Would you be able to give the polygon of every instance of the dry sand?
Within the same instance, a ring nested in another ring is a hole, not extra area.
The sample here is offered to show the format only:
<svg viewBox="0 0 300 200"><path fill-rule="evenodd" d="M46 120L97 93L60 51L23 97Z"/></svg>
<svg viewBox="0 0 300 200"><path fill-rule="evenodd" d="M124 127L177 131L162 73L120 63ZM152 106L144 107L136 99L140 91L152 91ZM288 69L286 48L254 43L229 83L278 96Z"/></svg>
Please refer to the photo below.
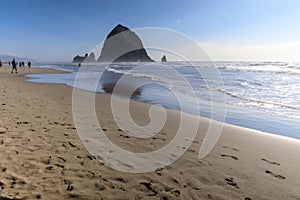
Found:
<svg viewBox="0 0 300 200"><path fill-rule="evenodd" d="M300 142L251 130L225 124L221 137L212 152L205 159L199 159L198 154L209 120L202 118L196 139L183 156L171 165L153 172L136 174L120 172L107 167L90 155L83 145L77 133L72 114L72 88L61 84L30 83L20 74L33 73L55 73L52 69L19 69L19 75L9 73L10 68L3 66L0 70L0 103L1 107L0 120L0 196L21 199L249 199L300 199ZM167 144L173 137L177 127L180 112L168 109L168 119L166 125L160 133L150 139L138 139L128 136L116 126L111 115L110 102L110 95L96 94L96 108L99 120L108 137L120 147L134 151L152 151ZM150 105L132 101L131 106L132 116L138 124L145 125L149 120L147 112Z"/></svg>

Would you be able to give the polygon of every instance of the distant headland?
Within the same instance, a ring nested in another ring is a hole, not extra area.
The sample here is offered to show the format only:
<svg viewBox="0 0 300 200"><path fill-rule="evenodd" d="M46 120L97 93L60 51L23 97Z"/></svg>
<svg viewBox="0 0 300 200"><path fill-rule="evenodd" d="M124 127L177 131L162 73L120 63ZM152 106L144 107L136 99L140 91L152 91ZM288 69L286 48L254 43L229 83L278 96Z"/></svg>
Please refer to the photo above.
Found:
<svg viewBox="0 0 300 200"><path fill-rule="evenodd" d="M11 61L14 57L17 61L21 61L28 62L28 61L35 62L33 59L19 56L11 55L4 54L0 54L0 59L2 62L6 62Z"/></svg>

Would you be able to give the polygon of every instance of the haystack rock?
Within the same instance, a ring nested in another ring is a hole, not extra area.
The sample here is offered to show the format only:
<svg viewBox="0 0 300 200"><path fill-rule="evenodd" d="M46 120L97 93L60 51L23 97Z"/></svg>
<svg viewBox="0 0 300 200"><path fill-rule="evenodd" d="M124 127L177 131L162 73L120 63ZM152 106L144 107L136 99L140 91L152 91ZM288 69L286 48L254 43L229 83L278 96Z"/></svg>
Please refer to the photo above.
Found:
<svg viewBox="0 0 300 200"><path fill-rule="evenodd" d="M167 59L165 54L161 59L161 62L167 62Z"/></svg>
<svg viewBox="0 0 300 200"><path fill-rule="evenodd" d="M143 46L142 42L138 36L132 31L128 28L120 24L118 24L107 36L104 43L100 56L97 61L100 62L154 62L148 55L146 51Z"/></svg>

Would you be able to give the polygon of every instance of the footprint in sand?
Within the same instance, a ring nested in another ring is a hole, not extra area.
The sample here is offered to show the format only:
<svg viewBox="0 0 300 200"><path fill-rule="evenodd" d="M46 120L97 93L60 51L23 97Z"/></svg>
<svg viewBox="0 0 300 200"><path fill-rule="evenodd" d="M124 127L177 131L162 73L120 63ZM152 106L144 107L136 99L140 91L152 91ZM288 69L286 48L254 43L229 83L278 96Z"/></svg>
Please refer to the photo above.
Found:
<svg viewBox="0 0 300 200"><path fill-rule="evenodd" d="M276 178L281 179L285 179L285 177L281 175L277 174L274 173L268 170L266 170L265 173L269 174L275 177Z"/></svg>
<svg viewBox="0 0 300 200"><path fill-rule="evenodd" d="M222 154L221 157L228 157L235 160L238 160L238 158L234 156L230 155Z"/></svg>
<svg viewBox="0 0 300 200"><path fill-rule="evenodd" d="M29 124L31 122L25 122L27 121L21 122L22 121L16 123L19 124Z"/></svg>
<svg viewBox="0 0 300 200"><path fill-rule="evenodd" d="M225 178L226 183L229 185L234 187L238 189L239 187L235 181L234 182L234 178L230 177L226 177L228 178Z"/></svg>
<svg viewBox="0 0 300 200"><path fill-rule="evenodd" d="M129 181L121 177L117 177L113 179L119 182L124 183L125 183Z"/></svg>
<svg viewBox="0 0 300 200"><path fill-rule="evenodd" d="M274 165L278 165L279 167L280 163L276 162L270 161L264 158L261 159L261 160L270 164Z"/></svg>
<svg viewBox="0 0 300 200"><path fill-rule="evenodd" d="M5 184L4 183L0 181L0 186L2 190L5 188ZM1 196L0 198L1 200Z"/></svg>
<svg viewBox="0 0 300 200"><path fill-rule="evenodd" d="M159 168L155 170L155 173L159 175L160 177L162 174L163 168Z"/></svg>
<svg viewBox="0 0 300 200"><path fill-rule="evenodd" d="M66 158L65 160L64 158L59 156L60 157L56 157L59 159L63 161L64 162L66 162Z"/></svg>
<svg viewBox="0 0 300 200"><path fill-rule="evenodd" d="M100 183L95 183L95 187L99 190L101 191L106 189L105 185L104 185Z"/></svg>
<svg viewBox="0 0 300 200"><path fill-rule="evenodd" d="M159 140L166 141L166 139L158 137L152 137L153 140Z"/></svg>
<svg viewBox="0 0 300 200"><path fill-rule="evenodd" d="M228 149L232 149L230 150L237 151L238 153L239 149L233 147L223 146L223 148Z"/></svg>
<svg viewBox="0 0 300 200"><path fill-rule="evenodd" d="M126 138L130 138L130 136L126 135L120 134L121 137Z"/></svg>
<svg viewBox="0 0 300 200"><path fill-rule="evenodd" d="M68 185L67 187L67 191L71 191L75 188L71 185Z"/></svg>
<svg viewBox="0 0 300 200"><path fill-rule="evenodd" d="M146 187L149 191L153 192L153 195L149 195L149 196L153 196L157 195L158 192L155 190L154 189L151 183L147 182L140 182L140 184Z"/></svg>
<svg viewBox="0 0 300 200"><path fill-rule="evenodd" d="M75 147L77 146L72 143L72 142L68 142L68 143L71 147Z"/></svg>
<svg viewBox="0 0 300 200"><path fill-rule="evenodd" d="M77 128L75 127L67 127L67 129L71 129L75 130Z"/></svg>

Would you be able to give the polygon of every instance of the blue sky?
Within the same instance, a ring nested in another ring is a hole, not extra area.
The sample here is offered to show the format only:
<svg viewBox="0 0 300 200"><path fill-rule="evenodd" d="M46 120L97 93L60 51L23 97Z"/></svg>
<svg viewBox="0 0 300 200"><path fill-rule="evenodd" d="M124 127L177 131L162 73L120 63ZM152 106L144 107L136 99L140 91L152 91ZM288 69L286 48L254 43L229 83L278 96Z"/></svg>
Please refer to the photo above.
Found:
<svg viewBox="0 0 300 200"><path fill-rule="evenodd" d="M43 61L70 61L74 55L87 53L101 42L113 27L120 23L130 28L151 27L159 27L172 29L183 33L191 37L202 45L213 59L222 60L300 60L300 55L297 55L296 51L300 52L300 1L294 0L193 0L188 1L178 0L154 1L138 0L119 1L81 0L0 0L1 9L0 14L0 53L6 53L29 57Z"/></svg>

